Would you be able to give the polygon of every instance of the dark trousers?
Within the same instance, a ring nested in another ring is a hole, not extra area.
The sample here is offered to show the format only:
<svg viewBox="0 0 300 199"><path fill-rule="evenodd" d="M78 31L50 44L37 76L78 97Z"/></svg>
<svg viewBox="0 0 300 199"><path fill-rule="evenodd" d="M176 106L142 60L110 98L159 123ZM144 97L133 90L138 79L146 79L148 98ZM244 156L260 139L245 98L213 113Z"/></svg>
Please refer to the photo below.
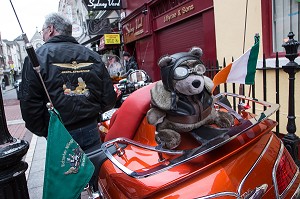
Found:
<svg viewBox="0 0 300 199"><path fill-rule="evenodd" d="M100 144L101 140L100 139L100 134L98 130L97 123L92 123L92 124L73 130L69 131L69 132L72 137L79 145L83 151L89 150L91 148L95 146ZM94 181L93 176L91 180ZM80 196L77 198L79 199L82 197ZM93 184L95 183L93 182L89 182Z"/></svg>
<svg viewBox="0 0 300 199"><path fill-rule="evenodd" d="M85 151L94 146L100 144L100 134L98 130L97 124L96 122L74 130L69 131L70 134L73 138L79 145L83 151Z"/></svg>

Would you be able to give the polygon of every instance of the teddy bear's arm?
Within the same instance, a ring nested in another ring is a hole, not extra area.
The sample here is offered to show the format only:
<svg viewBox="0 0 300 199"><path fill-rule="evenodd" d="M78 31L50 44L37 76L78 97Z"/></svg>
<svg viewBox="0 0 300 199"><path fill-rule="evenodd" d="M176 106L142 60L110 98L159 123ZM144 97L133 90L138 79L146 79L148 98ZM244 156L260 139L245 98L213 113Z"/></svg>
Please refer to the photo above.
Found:
<svg viewBox="0 0 300 199"><path fill-rule="evenodd" d="M161 123L162 123L165 117L166 117L166 113L156 108L151 108L147 113L146 118L147 116L148 123L156 126Z"/></svg>

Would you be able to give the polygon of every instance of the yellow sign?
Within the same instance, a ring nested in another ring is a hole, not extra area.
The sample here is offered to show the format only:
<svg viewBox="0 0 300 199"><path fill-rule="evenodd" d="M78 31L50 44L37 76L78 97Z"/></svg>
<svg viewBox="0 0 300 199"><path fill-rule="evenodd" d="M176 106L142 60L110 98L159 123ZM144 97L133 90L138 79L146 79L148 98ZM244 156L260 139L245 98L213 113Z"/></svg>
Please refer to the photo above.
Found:
<svg viewBox="0 0 300 199"><path fill-rule="evenodd" d="M118 44L122 43L120 41L120 34L104 34L104 40L105 42L103 43L108 44Z"/></svg>

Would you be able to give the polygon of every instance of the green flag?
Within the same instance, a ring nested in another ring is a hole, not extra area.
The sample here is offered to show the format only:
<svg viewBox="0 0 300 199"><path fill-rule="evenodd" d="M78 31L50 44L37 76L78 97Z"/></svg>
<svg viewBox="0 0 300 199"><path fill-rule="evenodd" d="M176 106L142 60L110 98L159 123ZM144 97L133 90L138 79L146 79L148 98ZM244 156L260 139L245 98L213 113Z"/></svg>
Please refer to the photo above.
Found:
<svg viewBox="0 0 300 199"><path fill-rule="evenodd" d="M49 111L50 117L48 132L47 145L46 158L44 180L43 195L43 199L74 199L78 198L82 191L89 181L94 171L94 166L83 151L76 142L71 136L62 123L58 115L56 109Z"/></svg>

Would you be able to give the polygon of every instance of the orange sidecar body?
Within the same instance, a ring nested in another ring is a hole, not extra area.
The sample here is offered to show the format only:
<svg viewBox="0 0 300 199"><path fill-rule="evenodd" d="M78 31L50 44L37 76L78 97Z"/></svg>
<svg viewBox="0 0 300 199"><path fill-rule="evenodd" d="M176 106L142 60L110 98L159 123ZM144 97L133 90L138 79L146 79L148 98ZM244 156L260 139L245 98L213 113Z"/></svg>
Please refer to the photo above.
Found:
<svg viewBox="0 0 300 199"><path fill-rule="evenodd" d="M133 92L111 118L108 132L105 136L102 148L108 158L101 166L98 179L98 187L104 198L164 198L168 199L191 198L299 198L300 181L299 170L280 139L271 130L278 124L269 118L280 106L251 99L254 103L267 107L267 110L255 115L244 110L239 113L221 103L215 105L220 108L232 113L235 118L235 125L228 129L222 129L212 126L197 129L194 134L190 133L182 134L182 143L174 150L167 150L159 147L155 141L155 127L147 123L146 114L150 107L150 90L155 83ZM224 94L225 98L238 97L248 100L243 96ZM109 147L115 147L115 153L110 152Z"/></svg>

